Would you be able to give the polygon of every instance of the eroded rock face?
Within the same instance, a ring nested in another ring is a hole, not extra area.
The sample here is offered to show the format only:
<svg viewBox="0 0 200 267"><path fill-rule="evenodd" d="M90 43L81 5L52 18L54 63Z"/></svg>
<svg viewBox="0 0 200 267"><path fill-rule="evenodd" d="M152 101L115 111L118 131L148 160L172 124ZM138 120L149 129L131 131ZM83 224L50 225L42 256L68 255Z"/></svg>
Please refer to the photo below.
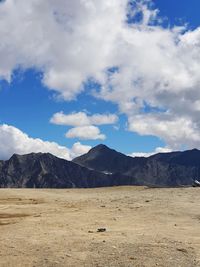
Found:
<svg viewBox="0 0 200 267"><path fill-rule="evenodd" d="M200 151L196 149L191 150L182 152L161 153L148 157L149 158L137 157L133 158L120 153L107 147L103 145L100 145L90 150L87 154L86 154L74 159L73 161L79 164L88 168L94 169L103 172L112 173L117 172L132 178L136 184L144 185L167 186L171 186L192 185L194 179L200 176Z"/></svg>
<svg viewBox="0 0 200 267"><path fill-rule="evenodd" d="M194 179L198 179L200 175L200 150L189 150L191 151L166 153L162 154L157 154L148 158L142 158L138 157L134 158L125 155L109 148L103 145L100 145L90 150L88 153L71 161L58 158L48 153L33 153L25 155L18 155L14 154L8 161L0 161L0 187L33 188L70 188L74 187L81 188L87 188L124 185L141 185L164 186L173 186L192 185Z"/></svg>
<svg viewBox="0 0 200 267"><path fill-rule="evenodd" d="M73 162L77 163L80 165L103 172L114 173L118 172L119 173L124 173L125 171L130 169L130 167L144 165L146 162L146 158L142 157L135 157L135 158L127 156L112 149L111 149L104 145L98 145L90 150L88 153L74 159Z"/></svg>
<svg viewBox="0 0 200 267"><path fill-rule="evenodd" d="M13 155L9 160L5 161L1 161L0 166L0 187L8 187L49 188L64 188L81 187L86 188L91 187L110 186L116 177L95 171L80 166L72 162L61 159L47 153L32 153L27 155Z"/></svg>

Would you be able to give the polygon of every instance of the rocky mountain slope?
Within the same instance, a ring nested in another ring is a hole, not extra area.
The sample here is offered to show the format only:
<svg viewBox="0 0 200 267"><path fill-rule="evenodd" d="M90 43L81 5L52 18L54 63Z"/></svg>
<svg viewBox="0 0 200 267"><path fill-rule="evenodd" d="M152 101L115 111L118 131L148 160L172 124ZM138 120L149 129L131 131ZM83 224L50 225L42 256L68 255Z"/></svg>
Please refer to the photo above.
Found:
<svg viewBox="0 0 200 267"><path fill-rule="evenodd" d="M143 157L135 157L135 158L127 156L108 147L104 145L101 144L91 149L88 153L74 159L73 162L91 169L94 169L102 172L113 173L117 172L122 173L126 172L124 171L131 168L129 167L131 166L141 166L145 164L147 159Z"/></svg>
<svg viewBox="0 0 200 267"><path fill-rule="evenodd" d="M192 185L194 179L198 179L200 175L200 151L196 149L188 151L182 152L162 153L154 155L148 158L138 157L132 158L107 147L104 145L98 145L90 150L87 154L81 156L71 161L58 158L48 153L33 153L25 155L18 155L14 154L8 161L0 161L0 187L29 188L88 188L119 185L140 185L163 186L173 186Z"/></svg>
<svg viewBox="0 0 200 267"><path fill-rule="evenodd" d="M101 172L90 170L74 163L73 162L58 158L48 153L32 153L25 155L18 155L14 154L9 160L5 161L0 161L0 187L29 188L71 188L75 187L80 188L87 188L125 184L134 184L134 179L121 175L114 174L112 175L105 174Z"/></svg>
<svg viewBox="0 0 200 267"><path fill-rule="evenodd" d="M161 153L151 156L147 158L141 157L137 157L133 158L120 153L107 147L104 145L100 145L93 148L86 154L74 159L73 162L85 167L99 171L109 173L113 173L117 172L124 175L131 177L134 179L137 184L146 185L171 186L192 185L194 179L200 177L200 151L196 149L191 150L182 152Z"/></svg>

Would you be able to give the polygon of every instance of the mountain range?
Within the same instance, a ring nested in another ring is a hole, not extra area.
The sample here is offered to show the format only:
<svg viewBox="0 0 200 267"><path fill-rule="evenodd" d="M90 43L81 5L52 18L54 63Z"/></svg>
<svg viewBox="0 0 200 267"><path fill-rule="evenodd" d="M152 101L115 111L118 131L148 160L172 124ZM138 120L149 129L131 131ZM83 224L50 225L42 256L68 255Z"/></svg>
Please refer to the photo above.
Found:
<svg viewBox="0 0 200 267"><path fill-rule="evenodd" d="M14 188L88 188L108 186L129 185L141 185L165 187L188 186L192 185L194 179L198 179L200 172L200 151L196 149L180 152L161 153L148 157L131 157L118 152L104 145L98 145L90 150L88 153L76 158L72 161L68 161L63 159L58 158L48 153L33 153L25 155L19 155L15 154L8 160L4 161L0 161L0 187L5 188L9 187Z"/></svg>

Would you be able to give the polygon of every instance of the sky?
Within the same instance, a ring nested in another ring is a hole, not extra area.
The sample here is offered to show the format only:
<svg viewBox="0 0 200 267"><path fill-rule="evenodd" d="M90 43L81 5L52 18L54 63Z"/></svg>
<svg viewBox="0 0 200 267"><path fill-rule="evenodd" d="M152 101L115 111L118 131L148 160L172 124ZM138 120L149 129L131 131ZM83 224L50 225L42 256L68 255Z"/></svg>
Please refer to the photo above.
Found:
<svg viewBox="0 0 200 267"><path fill-rule="evenodd" d="M130 156L147 156L155 153L196 148L200 148L200 14L200 0L165 1L161 0L56 0L5 0L0 2L0 159L8 159L13 153L24 154L34 152L49 152L59 157L69 160L86 152L92 147L102 143Z"/></svg>

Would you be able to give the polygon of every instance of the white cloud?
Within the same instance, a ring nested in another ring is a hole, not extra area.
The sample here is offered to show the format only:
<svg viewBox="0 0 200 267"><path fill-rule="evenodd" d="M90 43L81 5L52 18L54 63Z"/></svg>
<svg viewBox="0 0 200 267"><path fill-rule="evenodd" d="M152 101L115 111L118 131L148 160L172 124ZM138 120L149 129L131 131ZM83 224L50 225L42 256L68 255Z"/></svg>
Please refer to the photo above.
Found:
<svg viewBox="0 0 200 267"><path fill-rule="evenodd" d="M96 140L98 139L103 140L107 137L103 134L101 134L99 128L95 126L89 125L91 126L81 126L72 128L66 133L66 137L69 138L78 138L84 140Z"/></svg>
<svg viewBox="0 0 200 267"><path fill-rule="evenodd" d="M157 147L154 151L150 152L134 152L130 154L129 155L129 156L134 157L148 157L155 154L160 153L164 153L173 152L171 151L173 150L168 147Z"/></svg>
<svg viewBox="0 0 200 267"><path fill-rule="evenodd" d="M25 154L34 152L37 153L37 152L50 153L60 158L63 158L67 160L71 160L74 157L78 156L87 152L90 148L89 146L85 146L79 143L74 144L71 149L67 148L68 147L58 145L57 143L53 142L44 141L38 138L35 139L30 137L17 128L9 125L4 124L0 126L0 158L5 160L10 158L14 153L21 154Z"/></svg>
<svg viewBox="0 0 200 267"><path fill-rule="evenodd" d="M0 126L0 158L3 159L7 159L15 153L21 154L25 154L33 152L48 152L53 154L59 157L64 158L68 160L70 159L70 150L63 146L59 146L57 143L53 142L44 141L38 138L36 139L31 138L20 130L12 126L11 126L4 124Z"/></svg>
<svg viewBox="0 0 200 267"><path fill-rule="evenodd" d="M80 112L68 114L64 114L63 112L57 112L59 113L55 113L50 120L50 122L59 125L78 126L100 125L113 124L114 124L118 121L118 117L114 114L95 114L91 116L88 115L84 112Z"/></svg>
<svg viewBox="0 0 200 267"><path fill-rule="evenodd" d="M58 112L60 113L55 113L50 120L51 123L53 123L57 125L61 125L74 126L74 127L67 131L66 135L64 135L68 138L77 138L87 140L96 140L98 139L103 140L107 137L105 135L100 133L100 129L93 125L105 125L114 124L118 121L118 117L114 114L94 114L90 116L88 115L84 112L80 112L68 114L64 114L63 112Z"/></svg>
<svg viewBox="0 0 200 267"><path fill-rule="evenodd" d="M114 114L95 114L90 117L91 124L98 125L105 125L114 124L118 121L118 117Z"/></svg>
<svg viewBox="0 0 200 267"><path fill-rule="evenodd" d="M200 134L198 126L192 121L188 118L184 117L175 117L172 115L161 114L149 115L145 114L143 115L139 115L129 118L129 126L131 131L135 131L142 135L150 134L148 135L158 136L164 140L167 140L168 146L174 149L181 149L183 144L187 144L190 147L200 147Z"/></svg>
<svg viewBox="0 0 200 267"><path fill-rule="evenodd" d="M51 123L58 125L76 126L81 126L90 125L90 121L88 117L84 112L80 112L76 113L68 114L67 115L62 112L57 112L59 113L55 113L50 120Z"/></svg>
<svg viewBox="0 0 200 267"><path fill-rule="evenodd" d="M75 142L77 143L74 143L72 147L70 152L71 156L71 158L73 158L77 157L86 153L92 148L91 146L83 145L79 142Z"/></svg>
<svg viewBox="0 0 200 267"><path fill-rule="evenodd" d="M0 16L1 20L0 29L0 37L1 41L0 52L0 76L10 81L12 71L19 66L24 69L33 67L43 72L43 83L49 88L57 91L66 99L73 99L77 94L83 90L82 83L91 77L101 77L104 70L110 63L110 58L112 50L116 37L120 31L122 22L124 18L127 0L114 0L109 1L105 0L100 1L94 0L57 0L56 2L52 0L22 0L18 1L14 0L8 0L0 5Z"/></svg>
<svg viewBox="0 0 200 267"><path fill-rule="evenodd" d="M194 30L189 30L184 27L172 27L164 28L159 24L158 11L148 8L152 1L138 0L134 10L127 9L128 0L60 0L56 1L48 0L41 1L37 0L7 0L0 5L0 37L1 41L0 50L0 77L11 81L12 71L19 66L24 69L35 68L43 72L43 83L50 89L57 91L64 99L69 100L75 98L77 94L84 90L83 85L90 77L101 85L101 90L95 93L97 97L117 103L121 112L127 115L130 123L129 129L144 135L153 134L163 139L169 147L185 146L189 148L195 146L200 147L199 139L200 125L199 121L200 113L199 103L200 97L200 27ZM130 24L126 24L127 12L133 16L139 12L143 13L143 20ZM148 117L143 111L146 105L150 107ZM152 107L160 110L159 116L151 110ZM113 72L107 70L113 67L117 67L117 71ZM145 120L139 122L138 119Z"/></svg>

